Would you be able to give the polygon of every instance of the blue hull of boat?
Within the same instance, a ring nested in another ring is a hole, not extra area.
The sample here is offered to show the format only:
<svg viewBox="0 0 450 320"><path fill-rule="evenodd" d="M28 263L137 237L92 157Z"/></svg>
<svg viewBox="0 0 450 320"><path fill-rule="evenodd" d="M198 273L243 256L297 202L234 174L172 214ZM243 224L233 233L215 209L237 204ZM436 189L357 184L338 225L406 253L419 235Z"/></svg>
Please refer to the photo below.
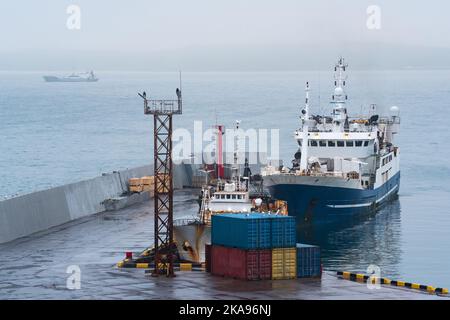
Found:
<svg viewBox="0 0 450 320"><path fill-rule="evenodd" d="M296 184L281 184L269 186L268 188L273 198L287 201L289 215L295 216L298 224L334 223L337 222L341 223L356 216L369 215L379 208L387 202L397 197L398 192L400 185L400 171L384 184L376 189L364 189L366 190L335 187L331 187Z"/></svg>

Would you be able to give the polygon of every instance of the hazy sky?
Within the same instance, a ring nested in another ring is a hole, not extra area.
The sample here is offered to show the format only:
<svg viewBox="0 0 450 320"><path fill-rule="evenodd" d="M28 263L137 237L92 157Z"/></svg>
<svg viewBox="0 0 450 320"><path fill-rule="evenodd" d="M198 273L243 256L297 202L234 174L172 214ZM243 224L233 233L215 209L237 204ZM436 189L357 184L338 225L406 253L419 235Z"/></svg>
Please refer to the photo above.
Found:
<svg viewBox="0 0 450 320"><path fill-rule="evenodd" d="M450 48L450 1L446 0L402 0L308 0L135 0L79 0L75 1L57 0L5 0L0 3L0 26L1 34L0 57L0 70L20 66L45 69L57 68L65 64L80 65L90 63L105 68L133 68L132 60L142 60L147 55L149 61L161 61L159 67L171 69L200 66L203 59L213 67L220 62L238 68L250 60L255 66L278 65L275 51L282 54L294 47L301 52L315 54L326 51L334 56L344 53L351 47L353 53L383 46L423 47L439 51L438 55L444 59ZM381 30L369 30L366 25L368 5L379 5L381 12ZM78 5L81 10L81 30L70 30L65 26L69 15L65 11L72 4Z"/></svg>

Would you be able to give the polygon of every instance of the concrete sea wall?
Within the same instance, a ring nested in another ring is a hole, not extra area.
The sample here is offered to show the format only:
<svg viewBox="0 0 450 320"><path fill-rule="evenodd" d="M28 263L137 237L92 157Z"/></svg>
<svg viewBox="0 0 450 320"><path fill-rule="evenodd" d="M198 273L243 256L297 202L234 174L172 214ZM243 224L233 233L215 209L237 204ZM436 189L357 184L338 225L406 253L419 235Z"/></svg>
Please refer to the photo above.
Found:
<svg viewBox="0 0 450 320"><path fill-rule="evenodd" d="M0 202L0 244L41 231L83 217L105 211L105 200L121 196L128 190L128 179L134 177L140 177L153 174L153 166L149 165L110 173L91 179L32 193L6 200ZM190 180L194 169L189 165L182 164L174 166L174 188L180 188L190 185Z"/></svg>
<svg viewBox="0 0 450 320"><path fill-rule="evenodd" d="M131 169L116 171L95 178L36 192L1 201L0 202L0 243L4 243L80 218L109 210L115 210L150 199L148 195L144 194L130 196L123 196L128 190L128 182L129 178L153 175L153 165L149 165ZM198 178L199 170L204 166L187 162L180 164L174 165L174 189L193 186L193 177ZM246 153L245 159L255 155L259 163L251 165L252 172L256 173L263 162L261 153L256 155ZM225 174L229 175L231 171L230 165L225 165ZM224 160L227 159L224 154Z"/></svg>

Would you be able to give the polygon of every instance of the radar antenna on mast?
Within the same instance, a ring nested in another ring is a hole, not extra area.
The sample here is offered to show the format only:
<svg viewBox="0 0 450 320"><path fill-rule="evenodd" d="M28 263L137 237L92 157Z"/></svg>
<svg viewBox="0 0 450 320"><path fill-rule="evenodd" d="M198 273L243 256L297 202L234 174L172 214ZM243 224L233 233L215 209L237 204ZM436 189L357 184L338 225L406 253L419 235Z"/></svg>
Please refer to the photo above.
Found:
<svg viewBox="0 0 450 320"><path fill-rule="evenodd" d="M348 99L348 97L346 93L345 92L344 88L346 85L347 75L345 75L346 69L349 65L345 62L344 58L340 57L338 63L336 63L335 68L335 77L334 75L335 80L334 82L335 88L334 93L332 97L332 100L338 102L342 102L341 103Z"/></svg>

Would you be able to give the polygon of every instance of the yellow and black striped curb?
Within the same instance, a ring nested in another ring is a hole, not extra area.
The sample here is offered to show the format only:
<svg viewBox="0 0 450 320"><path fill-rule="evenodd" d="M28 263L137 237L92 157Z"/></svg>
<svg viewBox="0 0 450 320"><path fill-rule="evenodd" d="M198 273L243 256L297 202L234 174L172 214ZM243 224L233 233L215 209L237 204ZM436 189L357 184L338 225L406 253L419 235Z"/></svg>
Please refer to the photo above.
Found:
<svg viewBox="0 0 450 320"><path fill-rule="evenodd" d="M174 263L174 269L177 271L204 271L206 270L205 265L204 263L194 264L196 263ZM130 261L125 260L118 263L117 262L117 267L120 268L129 268L148 269L152 269L155 267L155 263L138 263Z"/></svg>
<svg viewBox="0 0 450 320"><path fill-rule="evenodd" d="M447 288L436 288L432 286L423 285L415 283L411 283L402 281L391 280L387 278L379 278L363 274L354 273L342 271L337 271L337 276L341 277L348 280L364 282L370 281L374 284L378 282L378 279L380 284L389 285L398 287L402 287L424 291L431 293L438 294L448 294L449 292Z"/></svg>

